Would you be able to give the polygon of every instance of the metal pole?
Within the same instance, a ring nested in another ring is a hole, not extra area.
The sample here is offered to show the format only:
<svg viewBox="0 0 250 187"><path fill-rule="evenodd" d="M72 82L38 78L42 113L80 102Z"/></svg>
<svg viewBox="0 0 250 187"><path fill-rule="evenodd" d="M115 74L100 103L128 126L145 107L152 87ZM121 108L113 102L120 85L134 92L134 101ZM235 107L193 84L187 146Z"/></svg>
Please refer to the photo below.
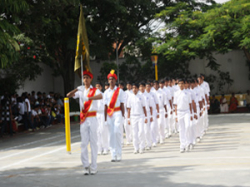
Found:
<svg viewBox="0 0 250 187"><path fill-rule="evenodd" d="M155 64L155 80L159 81L158 80L158 67L156 62Z"/></svg>
<svg viewBox="0 0 250 187"><path fill-rule="evenodd" d="M65 131L66 145L66 149L69 154L71 153L71 139L70 126L70 122L69 107L69 98L64 98L64 102L65 114Z"/></svg>
<svg viewBox="0 0 250 187"><path fill-rule="evenodd" d="M117 70L118 84L119 82L119 71L118 58L118 45L119 45L117 40L116 49L116 58Z"/></svg>

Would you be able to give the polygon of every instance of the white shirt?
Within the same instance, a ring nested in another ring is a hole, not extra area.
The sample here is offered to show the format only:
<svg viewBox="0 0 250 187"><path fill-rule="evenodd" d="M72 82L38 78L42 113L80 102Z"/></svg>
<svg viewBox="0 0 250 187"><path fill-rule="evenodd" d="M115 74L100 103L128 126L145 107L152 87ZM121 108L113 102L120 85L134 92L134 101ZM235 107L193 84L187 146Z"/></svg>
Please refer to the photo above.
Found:
<svg viewBox="0 0 250 187"><path fill-rule="evenodd" d="M163 89L158 88L160 89L154 91L155 95L156 94L159 106L160 111L164 111L162 110L166 111L164 109L164 104L165 106L167 104L166 100L167 102L166 96L162 90Z"/></svg>
<svg viewBox="0 0 250 187"><path fill-rule="evenodd" d="M185 90L180 90L176 92L175 92L174 96L174 100L173 104L176 105L177 105L177 111L186 111L190 110L190 105L188 104L191 104L191 98L189 93Z"/></svg>
<svg viewBox="0 0 250 187"><path fill-rule="evenodd" d="M151 95L152 106L153 114L156 114L157 112L156 105L160 103L159 102L155 93L151 91L149 93ZM149 92L145 91L147 93Z"/></svg>
<svg viewBox="0 0 250 187"><path fill-rule="evenodd" d="M98 109L98 113L103 113L104 115L103 111L104 113L104 100L102 99L98 100L97 101ZM103 94L100 90L100 92L102 95L103 97Z"/></svg>
<svg viewBox="0 0 250 187"><path fill-rule="evenodd" d="M31 111L32 115L33 116L37 116L38 115L36 111L34 110Z"/></svg>
<svg viewBox="0 0 250 187"><path fill-rule="evenodd" d="M207 82L206 83L204 82L200 85L204 90L205 94L209 97L210 93L209 95L210 90L209 86Z"/></svg>
<svg viewBox="0 0 250 187"><path fill-rule="evenodd" d="M166 89L168 88L164 86L163 89L162 89L166 96L166 102L169 109L170 106L170 102L168 101L172 99L171 93L169 89Z"/></svg>
<svg viewBox="0 0 250 187"><path fill-rule="evenodd" d="M150 112L150 106L152 109L154 102L153 104L153 100L151 94L145 91L144 93L140 93L143 97L145 101L145 104L146 112L151 115Z"/></svg>
<svg viewBox="0 0 250 187"><path fill-rule="evenodd" d="M135 94L131 94L129 98L128 97L127 108L130 108L130 114L131 118L133 116L138 116L142 117L144 114L144 112L143 107L147 107L146 106L145 100L142 94L138 94L138 92L135 96Z"/></svg>
<svg viewBox="0 0 250 187"><path fill-rule="evenodd" d="M104 104L108 106L109 106L110 102L114 92L117 88L117 86L115 86L113 90L109 87L104 93ZM125 94L123 90L121 89L120 89L118 97L116 102L115 107L120 107L121 102L122 103L125 103Z"/></svg>
<svg viewBox="0 0 250 187"><path fill-rule="evenodd" d="M199 91L199 90L196 86L195 88L191 90L194 92L195 96L195 100L194 100L197 106L199 106L199 102L202 101L201 94Z"/></svg>
<svg viewBox="0 0 250 187"><path fill-rule="evenodd" d="M130 95L133 94L132 89L130 90L126 90L124 93L125 98L124 105L126 109L127 107L127 102Z"/></svg>
<svg viewBox="0 0 250 187"><path fill-rule="evenodd" d="M23 102L19 102L18 105L19 113L20 115L24 115L24 103Z"/></svg>
<svg viewBox="0 0 250 187"><path fill-rule="evenodd" d="M85 86L80 86L77 92L76 92L74 97L72 98L76 99L79 98L80 111L81 110L82 110L84 106L84 102L83 99L85 96L86 98L89 92L91 87L92 89L93 87L94 86L90 85L90 88L86 89L85 90ZM97 111L98 109L98 105L97 101L99 100L93 100L91 105L89 109L89 113L91 111ZM97 89L94 96L99 95L101 92Z"/></svg>
<svg viewBox="0 0 250 187"><path fill-rule="evenodd" d="M31 112L30 102L28 98L26 98L25 101L24 106L25 112ZM27 105L28 103L28 107L27 109ZM27 104L26 105L26 103L27 103Z"/></svg>

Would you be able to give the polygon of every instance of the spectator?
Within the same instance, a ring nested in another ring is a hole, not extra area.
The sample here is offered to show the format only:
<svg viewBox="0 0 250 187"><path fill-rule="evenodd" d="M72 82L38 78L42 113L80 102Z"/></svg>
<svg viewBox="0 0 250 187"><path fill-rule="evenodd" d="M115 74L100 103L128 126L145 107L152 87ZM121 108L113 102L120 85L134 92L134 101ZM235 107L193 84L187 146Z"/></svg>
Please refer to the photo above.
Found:
<svg viewBox="0 0 250 187"><path fill-rule="evenodd" d="M23 118L24 120L24 103L22 99L22 97L18 97L17 100L18 113L18 117L17 121L19 122L23 121L21 122L24 122Z"/></svg>
<svg viewBox="0 0 250 187"><path fill-rule="evenodd" d="M246 106L250 112L250 91L248 90L247 89L246 102Z"/></svg>
<svg viewBox="0 0 250 187"><path fill-rule="evenodd" d="M35 104L36 98L37 100L35 93L35 91L32 91L31 94L30 98L30 102L31 106L34 106Z"/></svg>
<svg viewBox="0 0 250 187"><path fill-rule="evenodd" d="M0 137L2 137L6 129L7 126L9 129L9 133L11 137L13 134L12 124L11 122L12 114L11 105L11 101L9 96L8 93L5 93L4 97L1 101L0 112L0 116L1 130Z"/></svg>
<svg viewBox="0 0 250 187"><path fill-rule="evenodd" d="M27 93L23 93L22 96L23 101L24 99L24 122L25 130L29 129L27 130L31 131L34 130L34 127L32 127L31 118L31 107L30 102L28 96L28 94Z"/></svg>
<svg viewBox="0 0 250 187"><path fill-rule="evenodd" d="M227 113L228 111L228 106L227 101L223 93L222 96L220 100L220 112L223 113Z"/></svg>
<svg viewBox="0 0 250 187"><path fill-rule="evenodd" d="M36 106L32 109L31 114L31 118L32 126L35 128L33 129L39 130L38 123L39 125L40 119L38 113L39 105L34 105Z"/></svg>
<svg viewBox="0 0 250 187"><path fill-rule="evenodd" d="M210 102L211 113L220 113L220 103L215 97L215 95L213 95L212 100Z"/></svg>
<svg viewBox="0 0 250 187"><path fill-rule="evenodd" d="M235 112L237 108L238 104L238 102L237 98L236 98L234 93L232 93L232 97L230 98L229 111L231 112Z"/></svg>

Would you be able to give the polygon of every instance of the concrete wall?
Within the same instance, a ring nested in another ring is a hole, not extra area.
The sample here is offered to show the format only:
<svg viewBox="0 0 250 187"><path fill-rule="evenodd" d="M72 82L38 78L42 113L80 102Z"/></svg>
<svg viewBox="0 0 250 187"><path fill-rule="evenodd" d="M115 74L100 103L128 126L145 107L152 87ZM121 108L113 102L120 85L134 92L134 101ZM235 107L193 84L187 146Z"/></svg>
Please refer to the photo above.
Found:
<svg viewBox="0 0 250 187"><path fill-rule="evenodd" d="M220 54L214 54L214 56L217 60L217 63L221 64L220 70L226 72L227 70L230 74L230 76L234 81L233 85L229 89L226 85L222 92L227 93L236 92L234 93L240 92L245 93L247 89L250 89L250 80L248 80L249 70L248 66L246 64L246 58L244 55L243 51L236 50L224 55ZM47 66L41 63L41 66L44 70L41 76L40 76L34 81L25 81L24 86L17 92L20 94L25 91L30 92L33 90L37 92L37 91L46 92L52 91L60 93L64 96L64 92L63 79L60 77L53 77L52 70ZM216 72L205 66L209 63L204 59L195 59L190 62L189 69L192 74L196 74L203 73L207 76L211 74L218 76ZM94 75L93 84L96 82L98 76L103 62L90 61L90 65ZM80 86L81 82L80 78L75 74L75 87ZM219 94L217 83L214 83L215 89L211 92ZM119 59L119 64L126 60L122 58L123 59Z"/></svg>
<svg viewBox="0 0 250 187"><path fill-rule="evenodd" d="M250 89L250 80L248 79L249 73L249 68L246 64L246 58L243 51L239 50L234 50L224 55L222 54L216 54L215 52L214 56L219 64L221 65L220 68L221 71L226 72L228 71L230 75L230 78L234 80L234 81L231 87L225 86L224 85L224 90L221 92L227 93L236 92L234 93L241 92L245 94L246 90ZM206 68L208 61L204 59L195 59L190 62L189 69L191 73L192 74L196 74L203 73L207 76L211 74L216 76L217 77L218 77L217 73L209 68ZM212 93L216 93L220 94L217 83L214 84L215 88L212 92Z"/></svg>

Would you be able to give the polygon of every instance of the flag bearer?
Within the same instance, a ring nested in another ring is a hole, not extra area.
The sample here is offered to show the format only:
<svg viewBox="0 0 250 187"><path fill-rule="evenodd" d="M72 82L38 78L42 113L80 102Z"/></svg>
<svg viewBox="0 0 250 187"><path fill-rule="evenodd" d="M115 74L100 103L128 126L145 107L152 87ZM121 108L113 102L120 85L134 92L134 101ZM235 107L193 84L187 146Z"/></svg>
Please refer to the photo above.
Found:
<svg viewBox="0 0 250 187"><path fill-rule="evenodd" d="M93 78L93 74L92 73L88 71L84 71L83 74L83 80L84 86L80 86L75 89L67 94L67 97L72 97L75 99L79 98L79 102L81 111L80 112L80 122L81 144L81 158L84 169L84 173L85 175L92 174L96 174L97 172L97 154L98 150L97 143L97 134L98 122L96 116L96 112L98 109L97 102L96 100L102 99L102 95L100 91L96 88L92 87L91 82ZM89 142L90 142L91 152L91 165L89 164L88 153L88 147L87 147Z"/></svg>

